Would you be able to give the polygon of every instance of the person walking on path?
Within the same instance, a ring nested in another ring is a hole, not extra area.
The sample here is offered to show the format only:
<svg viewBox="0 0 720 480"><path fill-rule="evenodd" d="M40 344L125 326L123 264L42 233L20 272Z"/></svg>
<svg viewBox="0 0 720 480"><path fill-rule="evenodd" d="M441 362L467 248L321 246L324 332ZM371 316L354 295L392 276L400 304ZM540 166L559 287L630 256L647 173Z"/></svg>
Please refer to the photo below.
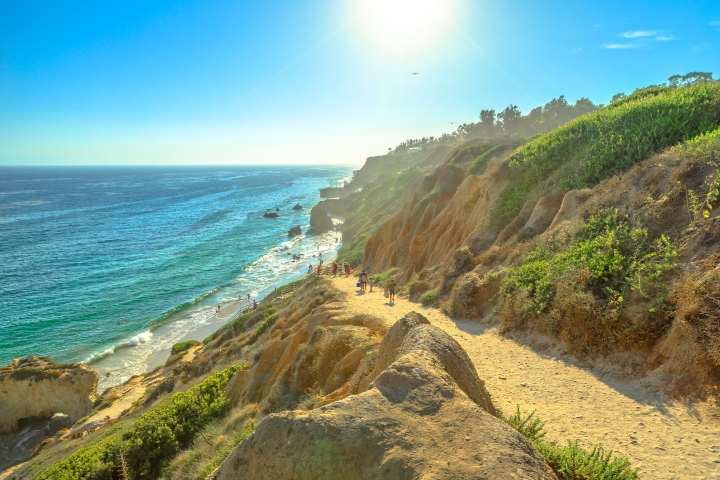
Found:
<svg viewBox="0 0 720 480"><path fill-rule="evenodd" d="M337 275L338 265L336 262L333 262L332 267L332 276L334 277Z"/></svg>
<svg viewBox="0 0 720 480"><path fill-rule="evenodd" d="M360 275L361 291L366 292L367 288L367 275L365 271L362 271Z"/></svg>
<svg viewBox="0 0 720 480"><path fill-rule="evenodd" d="M253 300L253 309L256 310L258 305L256 300Z"/></svg>
<svg viewBox="0 0 720 480"><path fill-rule="evenodd" d="M394 303L395 295L395 291L396 287L395 283L393 279L391 279L388 286L389 297L389 301L390 303Z"/></svg>
<svg viewBox="0 0 720 480"><path fill-rule="evenodd" d="M307 273L308 275L312 273L312 265L309 265L308 267L308 271Z"/></svg>
<svg viewBox="0 0 720 480"><path fill-rule="evenodd" d="M372 293L373 291L373 287L374 283L372 278L370 278L368 282L370 287L369 292Z"/></svg>
<svg viewBox="0 0 720 480"><path fill-rule="evenodd" d="M317 273L319 277L321 274L322 263L319 263L317 267Z"/></svg>

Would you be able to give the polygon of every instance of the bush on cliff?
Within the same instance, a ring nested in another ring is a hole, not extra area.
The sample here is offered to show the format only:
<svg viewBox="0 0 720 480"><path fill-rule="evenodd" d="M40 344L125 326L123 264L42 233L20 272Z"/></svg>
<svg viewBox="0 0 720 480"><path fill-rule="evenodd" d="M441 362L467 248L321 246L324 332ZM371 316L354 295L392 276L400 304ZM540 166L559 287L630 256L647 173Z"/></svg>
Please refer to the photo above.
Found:
<svg viewBox="0 0 720 480"><path fill-rule="evenodd" d="M718 128L720 124L720 83L712 82L683 88L655 87L639 91L623 100L603 109L576 119L522 146L510 158L505 167L513 174L513 181L500 198L496 211L496 227L503 228L519 213L532 191L541 184L557 185L564 190L593 186L603 179L618 173L664 149Z"/></svg>
<svg viewBox="0 0 720 480"><path fill-rule="evenodd" d="M566 446L562 447L553 442L545 441L544 422L535 416L533 411L528 416L523 416L518 406L515 414L509 417L501 416L505 422L528 439L533 446L545 459L562 480L638 480L638 469L631 468L630 462L624 457L612 456L613 451L605 452L603 445L599 445L588 451L580 447L577 442L568 441Z"/></svg>
<svg viewBox="0 0 720 480"><path fill-rule="evenodd" d="M672 268L679 255L678 250L664 235L652 242L647 239L647 229L632 228L627 217L618 213L617 209L609 208L590 218L577 235L567 237L556 235L530 252L519 265L509 270L501 286L503 323L507 326L529 319L534 320L546 333L562 337L581 353L600 350L616 344L632 345L654 340L663 333L668 325L662 310L668 283L662 281L665 273ZM624 309L635 309L632 323L624 316Z"/></svg>
<svg viewBox="0 0 720 480"><path fill-rule="evenodd" d="M163 469L180 450L188 447L199 430L212 421L225 415L230 409L230 401L224 394L224 389L228 381L241 367L234 366L213 374L201 383L185 392L175 394L170 397L132 423L125 431L119 428L95 443L79 449L69 457L39 473L36 479L107 479L120 478L117 473L121 463L125 463L130 479L159 478Z"/></svg>
<svg viewBox="0 0 720 480"><path fill-rule="evenodd" d="M184 352L197 345L201 345L201 342L194 340L188 340L188 341L177 343L173 345L171 351L171 355L175 355L179 353Z"/></svg>

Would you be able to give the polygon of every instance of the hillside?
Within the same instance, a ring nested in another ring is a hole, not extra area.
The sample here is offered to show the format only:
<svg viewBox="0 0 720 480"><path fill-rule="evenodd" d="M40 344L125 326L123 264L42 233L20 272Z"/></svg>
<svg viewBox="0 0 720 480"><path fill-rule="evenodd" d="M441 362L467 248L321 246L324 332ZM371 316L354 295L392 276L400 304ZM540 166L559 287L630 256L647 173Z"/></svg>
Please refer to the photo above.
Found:
<svg viewBox="0 0 720 480"><path fill-rule="evenodd" d="M237 318L199 344L178 344L165 366L99 395L89 415L40 444L30 461L5 474L5 478L165 478L489 478L566 479L703 478L720 461L716 448L720 369L720 216L720 82L704 82L689 86L644 88L601 109L578 102L576 114L542 123L543 116L518 117L516 125L482 122L464 129L462 136L421 141L422 151L407 151L417 144L407 141L390 154L371 158L344 188L326 190L316 212L333 214L344 237L337 257L369 272L379 287L374 293L359 293L352 278L306 277ZM387 301L380 290L392 277L400 287L396 303Z"/></svg>

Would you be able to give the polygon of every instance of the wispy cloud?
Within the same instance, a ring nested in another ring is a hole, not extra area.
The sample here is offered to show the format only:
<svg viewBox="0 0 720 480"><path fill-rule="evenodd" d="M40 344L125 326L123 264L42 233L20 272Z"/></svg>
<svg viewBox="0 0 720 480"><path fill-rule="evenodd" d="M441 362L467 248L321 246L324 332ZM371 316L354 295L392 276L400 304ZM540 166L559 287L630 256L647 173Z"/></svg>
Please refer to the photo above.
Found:
<svg viewBox="0 0 720 480"><path fill-rule="evenodd" d="M655 40L660 41L670 41L677 40L677 37L670 35L666 36L660 35L655 38Z"/></svg>
<svg viewBox="0 0 720 480"><path fill-rule="evenodd" d="M616 43L612 44L608 44L604 45L604 48L611 49L630 49L637 48L641 47L641 44L635 43L625 44L621 44Z"/></svg>
<svg viewBox="0 0 720 480"><path fill-rule="evenodd" d="M649 37L659 34L657 31L645 30L638 30L636 31L629 31L622 33L617 36L630 39L636 38Z"/></svg>
<svg viewBox="0 0 720 480"><path fill-rule="evenodd" d="M720 27L720 19L717 19L712 21L708 24L711 26L716 26Z"/></svg>

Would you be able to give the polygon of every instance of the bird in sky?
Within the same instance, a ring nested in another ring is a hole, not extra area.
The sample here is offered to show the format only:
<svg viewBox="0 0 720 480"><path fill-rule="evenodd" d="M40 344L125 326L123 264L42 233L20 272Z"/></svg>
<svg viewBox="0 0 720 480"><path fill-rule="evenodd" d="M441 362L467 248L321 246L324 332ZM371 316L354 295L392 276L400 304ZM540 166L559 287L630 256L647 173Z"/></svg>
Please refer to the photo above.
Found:
<svg viewBox="0 0 720 480"><path fill-rule="evenodd" d="M418 72L415 72L411 73L411 75L417 75L420 73Z"/></svg>
<svg viewBox="0 0 720 480"><path fill-rule="evenodd" d="M453 125L458 123L456 122L449 122L449 124L453 124Z"/></svg>

